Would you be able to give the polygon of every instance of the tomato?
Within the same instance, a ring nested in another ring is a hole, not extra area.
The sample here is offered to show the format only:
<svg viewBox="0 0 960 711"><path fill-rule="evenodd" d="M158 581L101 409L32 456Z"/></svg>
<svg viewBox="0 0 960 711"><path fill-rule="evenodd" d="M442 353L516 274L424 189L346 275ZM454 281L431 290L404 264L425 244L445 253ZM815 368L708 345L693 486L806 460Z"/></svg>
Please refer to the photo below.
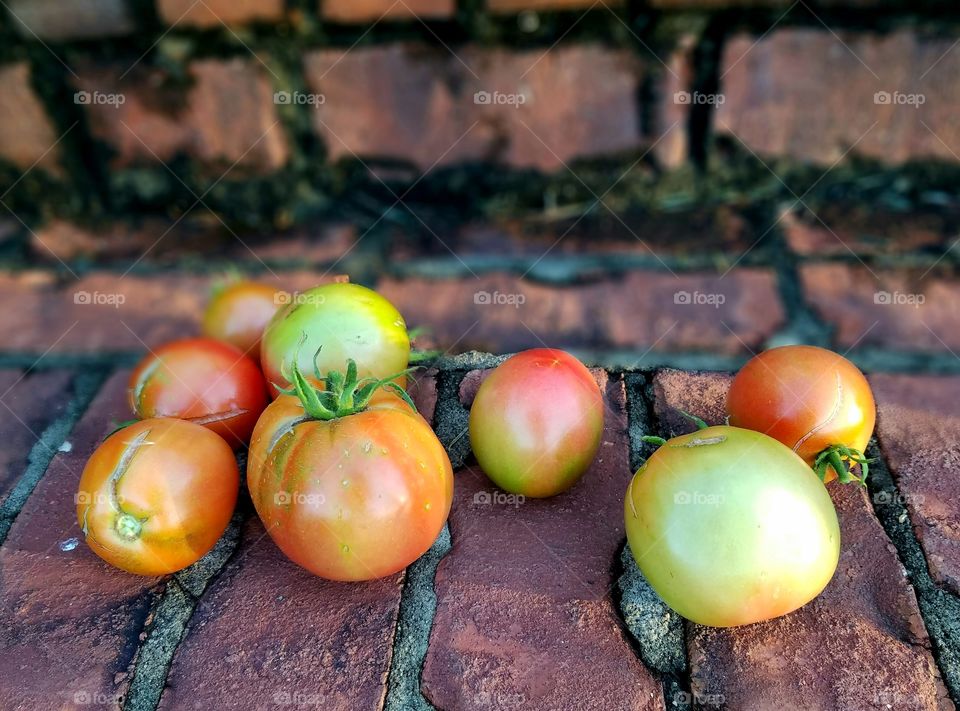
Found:
<svg viewBox="0 0 960 711"><path fill-rule="evenodd" d="M294 364L292 374L300 397L282 394L266 408L255 429L249 450L247 479L252 501L270 536L287 557L318 576L339 581L369 580L393 574L411 564L432 545L447 519L452 502L453 472L447 453L425 420L417 413L404 392L403 398L388 390L394 384L371 380L357 382L356 367L352 362L345 376L328 377L326 391L317 392Z"/></svg>
<svg viewBox="0 0 960 711"><path fill-rule="evenodd" d="M212 548L225 530L233 513L239 491L239 472L233 452L222 438L202 426L183 420L160 418L140 421L114 433L96 449L83 470L76 499L77 519L89 546L99 557L122 570L142 575L155 576L176 572L196 562Z"/></svg>
<svg viewBox="0 0 960 711"><path fill-rule="evenodd" d="M262 374L256 364L234 346L210 339L187 339L167 344L145 357L131 375L128 394L130 405L138 418L171 417L190 420L215 432L235 446L246 443L267 401L266 389Z"/></svg>
<svg viewBox="0 0 960 711"><path fill-rule="evenodd" d="M261 365L275 395L278 386L285 388L290 384L289 371L295 356L299 353L298 367L305 373L312 372L314 355L321 372L342 369L349 358L356 362L360 375L381 378L404 370L408 364L410 353L410 341L403 317L388 300L366 287L349 283L331 283L291 296L290 303L277 312L264 332L261 347Z"/></svg>
<svg viewBox="0 0 960 711"><path fill-rule="evenodd" d="M727 398L729 424L765 433L791 448L810 465L815 465L826 483L839 475L844 482L853 478L848 471L848 463L861 464L862 478L867 474L867 461L863 456L875 425L876 407L869 383L860 371L847 359L831 351L813 346L796 345L771 349L752 358L735 377Z"/></svg>
<svg viewBox="0 0 960 711"><path fill-rule="evenodd" d="M530 497L548 497L568 489L578 481L593 461L601 440L604 418L603 398L595 379L581 362L566 352L552 349L532 349L509 358L492 372L480 386L470 412L469 429L472 448L480 466L495 484L509 492Z"/></svg>
<svg viewBox="0 0 960 711"><path fill-rule="evenodd" d="M281 304L287 303L288 295L268 285L249 281L237 281L215 291L204 313L202 328L204 335L210 338L230 343L255 360L259 360L260 342L263 331Z"/></svg>
<svg viewBox="0 0 960 711"><path fill-rule="evenodd" d="M759 622L789 613L815 598L831 580L839 559L840 532L836 512L826 488L806 463L787 447L762 433L728 426L717 426L671 439L661 446L635 474L626 493L625 522L630 549L646 579L663 600L680 615L700 624L725 627Z"/></svg>

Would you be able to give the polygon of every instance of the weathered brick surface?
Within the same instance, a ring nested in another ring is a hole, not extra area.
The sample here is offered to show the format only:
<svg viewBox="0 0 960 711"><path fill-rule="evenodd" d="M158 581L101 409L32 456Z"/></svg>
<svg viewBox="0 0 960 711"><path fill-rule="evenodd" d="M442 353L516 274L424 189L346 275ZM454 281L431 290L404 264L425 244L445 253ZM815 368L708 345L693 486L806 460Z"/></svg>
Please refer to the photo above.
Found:
<svg viewBox="0 0 960 711"><path fill-rule="evenodd" d="M585 270L590 258L624 256L662 267L664 259L695 259L710 253L722 253L738 257L748 251L761 236L743 212L727 205L678 211L647 212L636 211L613 214L600 206L596 215L545 222L538 220L506 220L470 223L456 230L416 237L399 231L389 244L393 260L413 260L419 258L440 258L456 266L462 262L527 258L534 267L542 269L554 261L565 260L569 264L579 257L580 269Z"/></svg>
<svg viewBox="0 0 960 711"><path fill-rule="evenodd" d="M593 0L488 0L486 7L493 13L511 13L528 10L541 11L581 10L600 9L604 7L616 7L623 4L621 0L603 0L599 4Z"/></svg>
<svg viewBox="0 0 960 711"><path fill-rule="evenodd" d="M914 595L893 547L876 518L863 490L837 484L829 487L840 518L842 545L837 572L823 594L800 610L767 623L727 629L689 625L687 634L691 668L691 691L701 704L740 709L799 708L863 709L878 708L952 709L929 649L930 644ZM729 375L690 375L666 370L655 377L656 408L661 418L671 410L686 409L713 422L721 420ZM672 414L669 428L677 432L693 430L693 424L682 425ZM857 665L823 664L823 659L857 659Z"/></svg>
<svg viewBox="0 0 960 711"><path fill-rule="evenodd" d="M214 60L199 61L193 64L191 71L197 83L190 97L191 114L190 122L196 132L193 149L202 161L223 163L225 168L237 162L253 167L271 170L281 167L287 160L289 149L273 103L273 91L269 78L256 60L234 59L228 61Z"/></svg>
<svg viewBox="0 0 960 711"><path fill-rule="evenodd" d="M212 169L226 170L232 166L231 175L241 177L244 172L269 172L282 166L288 158L289 146L276 112L271 84L264 68L254 59L235 58L228 60L203 60L194 62L188 69L194 85L187 91L170 83L170 78L158 70L137 66L128 72L129 65L81 68L75 87L90 94L119 95L124 98L121 104L91 101L86 107L92 134L109 145L115 153L113 165L118 168L141 164L167 163L179 154L191 155Z"/></svg>
<svg viewBox="0 0 960 711"><path fill-rule="evenodd" d="M27 375L18 370L4 369L0 371L0 442L4 443L0 451L0 503L4 500L12 487L20 477L28 463L31 450L38 442L47 425L63 413L70 398L72 374L65 371L49 371Z"/></svg>
<svg viewBox="0 0 960 711"><path fill-rule="evenodd" d="M516 52L475 47L456 48L454 57L446 49L394 44L372 48L317 51L306 56L305 69L309 85L327 99L315 112L315 129L325 140L332 159L373 156L406 159L423 168L472 160L491 160L516 166L555 170L576 157L630 151L643 145L636 95L642 72L636 58L628 53L591 46L572 46L543 51ZM521 106L502 103L495 97L524 96Z"/></svg>
<svg viewBox="0 0 960 711"><path fill-rule="evenodd" d="M5 98L0 104L0 159L7 161L22 169L28 169L36 163L40 168L58 174L61 149L57 144L58 133L39 98L31 86L30 68L25 62L0 66L0 92Z"/></svg>
<svg viewBox="0 0 960 711"><path fill-rule="evenodd" d="M939 352L960 349L960 314L956 307L960 294L960 286L955 280L930 274L924 277L923 270L905 271L870 271L864 265L832 264L812 264L801 267L801 278L806 299L823 319L836 328L835 341L841 348L863 347L884 347L897 350Z"/></svg>
<svg viewBox="0 0 960 711"><path fill-rule="evenodd" d="M249 709L285 706L336 709L379 708L383 699L400 597L402 575L364 583L334 583L314 576L288 560L273 543L255 517L246 524L238 551L224 572L209 589L194 614L187 633L173 660L160 709L205 708Z"/></svg>
<svg viewBox="0 0 960 711"><path fill-rule="evenodd" d="M732 38L723 52L721 80L725 102L718 107L715 124L720 133L730 133L761 155L784 156L830 165L842 158L851 147L854 153L894 163L923 158L935 158L955 162L960 151L960 128L953 119L957 106L949 99L960 90L960 55L949 51L954 40L923 37L907 29L888 34L836 33L818 29L779 29L760 39L743 35ZM904 103L912 95L922 95L926 101L918 106ZM887 102L876 93L886 92Z"/></svg>
<svg viewBox="0 0 960 711"><path fill-rule="evenodd" d="M796 253L807 256L840 255L840 256L897 254L917 251L946 249L955 240L960 219L956 213L931 211L894 212L877 205L832 203L812 213L807 210L785 210L780 223L790 247Z"/></svg>
<svg viewBox="0 0 960 711"><path fill-rule="evenodd" d="M958 510L955 484L960 475L960 378L951 377L874 374L869 378L878 403L877 436L925 554L930 572L935 581L960 595L960 514ZM889 497L878 494L877 505L893 503Z"/></svg>
<svg viewBox="0 0 960 711"><path fill-rule="evenodd" d="M459 471L450 523L453 549L441 562L436 575L437 610L422 678L422 693L438 708L476 709L495 708L622 708L663 709L662 687L636 657L619 624L610 593L612 564L623 536L622 496L630 477L623 382L599 377L608 404L605 433L597 461L573 489L552 499L508 503L478 468Z"/></svg>
<svg viewBox="0 0 960 711"><path fill-rule="evenodd" d="M127 372L120 372L109 380L71 434L72 451L58 454L14 523L0 553L0 666L4 671L4 683L0 685L0 707L7 709L78 708L91 704L110 708L126 692L131 661L152 600L151 589L157 585L157 579L129 575L103 563L84 543L76 520L74 497L84 463L104 436L120 421L129 417L126 401ZM60 543L79 537L81 543L72 550L61 550Z"/></svg>
<svg viewBox="0 0 960 711"><path fill-rule="evenodd" d="M129 0L73 0L67 3L56 0L10 0L6 4L14 26L22 36L28 39L40 38L47 41L80 40L131 34L136 28Z"/></svg>
<svg viewBox="0 0 960 711"><path fill-rule="evenodd" d="M58 285L53 275L45 272L29 271L16 274L0 274L0 300L18 305L0 324L0 338L8 351L94 353L99 352L138 351L199 332L199 320L212 289L219 277L176 274L161 274L150 276L119 275L105 272L91 272L79 280ZM335 275L316 272L297 271L275 276L268 274L257 275L257 279L290 291L301 291L321 283L332 281Z"/></svg>
<svg viewBox="0 0 960 711"><path fill-rule="evenodd" d="M452 19L456 10L455 0L405 0L401 3L394 0L322 0L322 17L332 22L349 23L375 22L382 20L406 20L417 18L436 20Z"/></svg>
<svg viewBox="0 0 960 711"><path fill-rule="evenodd" d="M747 269L731 272L726 278L702 273L673 275L665 272L631 272L620 279L567 287L543 286L504 273L460 280L384 279L377 288L396 305L411 325L429 325L436 340L459 351L474 349L495 352L510 352L545 344L558 347L616 348L664 351L690 349L735 354L759 347L781 324L784 317L772 271ZM718 307L704 303L677 303L719 293L726 300Z"/></svg>
<svg viewBox="0 0 960 711"><path fill-rule="evenodd" d="M261 22L278 21L284 18L285 10L284 0L204 0L200 2L193 0L157 0L157 7L161 19L168 24L178 26L194 26L204 28L240 25L252 22Z"/></svg>

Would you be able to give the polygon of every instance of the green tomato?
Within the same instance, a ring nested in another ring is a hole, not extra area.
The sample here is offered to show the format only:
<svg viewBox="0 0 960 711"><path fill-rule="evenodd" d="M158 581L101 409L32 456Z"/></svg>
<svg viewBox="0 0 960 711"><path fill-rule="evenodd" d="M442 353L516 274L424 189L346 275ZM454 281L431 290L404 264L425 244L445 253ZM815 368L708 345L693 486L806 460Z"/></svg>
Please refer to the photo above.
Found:
<svg viewBox="0 0 960 711"><path fill-rule="evenodd" d="M721 627L741 625L770 619L789 613L815 598L833 577L839 558L840 532L836 512L828 492L811 468L788 447L762 433L728 426L715 426L668 440L639 469L626 492L625 521L629 546L644 576L663 600L679 614L697 623Z"/></svg>
<svg viewBox="0 0 960 711"><path fill-rule="evenodd" d="M599 449L604 423L604 405L602 395L595 379L580 361L564 351L540 348L526 351L511 357L494 370L480 386L470 412L469 427L471 445L480 466L495 484L509 492L529 497L549 497L572 487L588 469Z"/></svg>
<svg viewBox="0 0 960 711"><path fill-rule="evenodd" d="M332 283L290 296L287 304L276 313L264 331L261 343L261 364L275 396L275 386L286 388L291 384L284 374L289 374L294 358L298 358L298 365L304 374L314 374L314 356L321 375L334 370L342 372L349 358L357 363L359 375L383 378L402 372L408 366L410 350L409 336L403 317L389 301L374 291L360 285L348 283Z"/></svg>

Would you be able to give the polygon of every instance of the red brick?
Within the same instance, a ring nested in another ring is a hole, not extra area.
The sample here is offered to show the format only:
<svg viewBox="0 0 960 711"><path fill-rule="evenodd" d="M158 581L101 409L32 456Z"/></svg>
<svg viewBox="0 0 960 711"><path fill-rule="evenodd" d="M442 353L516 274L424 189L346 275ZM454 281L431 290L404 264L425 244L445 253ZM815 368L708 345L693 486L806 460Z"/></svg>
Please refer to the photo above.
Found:
<svg viewBox="0 0 960 711"><path fill-rule="evenodd" d="M191 73L197 83L190 96L190 124L195 132L192 149L202 161L217 162L228 168L235 162L267 170L274 170L286 163L289 153L288 145L273 104L273 90L269 79L255 60L233 59L228 61L214 60L197 61L191 67Z"/></svg>
<svg viewBox="0 0 960 711"><path fill-rule="evenodd" d="M689 89L693 86L696 78L695 51L702 38L694 34L684 34L679 39L675 47L667 56L661 91L661 99L658 105L659 120L653 153L664 167L673 168L684 164L690 157L689 135L690 129L689 125L691 106L690 101L683 101L690 96Z"/></svg>
<svg viewBox="0 0 960 711"><path fill-rule="evenodd" d="M58 454L15 521L0 553L0 668L4 668L4 684L0 685L0 708L76 708L88 703L108 705L127 690L129 668L158 580L126 574L106 564L86 547L76 520L74 498L84 462L117 421L127 419L126 382L130 372L121 372L112 377L81 419L69 440L73 444L71 452ZM62 550L58 544L77 537L80 544L72 550Z"/></svg>
<svg viewBox="0 0 960 711"><path fill-rule="evenodd" d="M175 26L192 26L204 28L241 25L254 22L276 22L285 18L285 0L204 0L200 2L193 0L158 0L158 11L162 20L168 24Z"/></svg>
<svg viewBox="0 0 960 711"><path fill-rule="evenodd" d="M336 583L317 578L285 558L266 533L256 517L246 524L240 545L229 566L209 588L191 620L187 634L176 652L159 708L166 710L186 708L271 708L284 705L348 710L381 708L400 598L402 574L368 583Z"/></svg>
<svg viewBox="0 0 960 711"><path fill-rule="evenodd" d="M508 274L493 274L460 280L386 279L380 282L377 289L393 302L412 326L429 325L437 342L457 353L472 349L494 352L511 352L545 344L556 347L611 348L664 351L697 349L737 355L759 347L784 321L773 272L742 268L721 279L718 275L699 273L630 272L621 279L566 287L543 286ZM718 308L704 304L677 304L675 299L684 294L722 294L727 301ZM486 297L525 300L518 306L505 303L476 303Z"/></svg>
<svg viewBox="0 0 960 711"><path fill-rule="evenodd" d="M801 278L806 299L823 319L836 328L835 342L843 348L883 347L898 350L937 352L957 351L960 347L960 315L955 306L960 296L960 284L956 280L931 274L923 277L923 270L869 271L867 267L842 264L811 264L801 267ZM921 297L925 300L922 304L912 303Z"/></svg>
<svg viewBox="0 0 960 711"><path fill-rule="evenodd" d="M244 172L270 172L285 164L289 154L288 144L276 112L270 81L257 60L236 58L229 60L205 60L194 62L189 71L194 84L186 94L170 83L170 78L158 70L139 65L124 76L128 68L122 65L107 67L81 67L77 88L90 94L121 95L123 104L91 103L86 105L92 134L109 145L114 152L113 166L118 168L169 161L181 154L193 156L212 169L223 171L236 164L230 174L238 177Z"/></svg>
<svg viewBox="0 0 960 711"><path fill-rule="evenodd" d="M9 0L8 5L9 14L14 18L13 25L21 35L29 40L37 38L55 41L91 39L131 34L135 31L136 25L128 0L89 0L66 2L55 0Z"/></svg>
<svg viewBox="0 0 960 711"><path fill-rule="evenodd" d="M18 370L2 369L0 373L0 441L4 445L0 452L0 503L4 500L12 487L20 477L28 463L28 456L49 424L63 414L71 396L71 374L65 371L40 372L27 375ZM51 451L43 451L44 455L53 455Z"/></svg>
<svg viewBox="0 0 960 711"><path fill-rule="evenodd" d="M654 408L657 419L666 430L666 436L677 436L691 431L691 422L682 412L701 418L711 425L725 424L726 416L725 400L733 375L710 372L699 373L670 369L662 369L657 372L654 378Z"/></svg>
<svg viewBox="0 0 960 711"><path fill-rule="evenodd" d="M436 409L437 397L437 379L438 371L434 369L429 369L425 371L419 369L412 377L407 389L416 406L418 412L428 423L432 423Z"/></svg>
<svg viewBox="0 0 960 711"><path fill-rule="evenodd" d="M893 163L922 158L934 158L955 162L960 151L960 129L954 119L958 105L947 97L960 96L960 55L950 51L953 39L922 37L907 29L888 34L834 33L818 29L779 29L762 38L740 35L727 42L722 61L721 85L726 101L718 107L715 123L717 132L731 134L761 155L784 156L829 165L841 159L847 151ZM876 92L924 95L927 101L920 106L875 103Z"/></svg>
<svg viewBox="0 0 960 711"><path fill-rule="evenodd" d="M0 299L18 305L0 324L0 338L9 351L91 353L144 350L171 340L197 334L201 315L213 286L220 277L166 273L148 276L119 276L115 273L91 272L79 280L59 285L54 275L39 271L28 271L15 274L0 274ZM301 291L321 283L332 281L335 275L322 272L297 271L278 275L258 274L255 279L292 291Z"/></svg>
<svg viewBox="0 0 960 711"><path fill-rule="evenodd" d="M59 162L62 151L57 141L59 136L44 107L31 85L31 74L29 65L23 62L0 67L0 92L5 98L0 104L0 159L7 161L22 169L28 169L36 163L38 167L56 174L60 172Z"/></svg>
<svg viewBox="0 0 960 711"><path fill-rule="evenodd" d="M960 514L956 483L960 478L960 450L956 444L960 439L960 378L943 376L918 376L877 374L869 377L878 405L877 436L925 554L930 572L935 581L960 595L960 544L955 533L960 527ZM878 506L891 500L879 498Z"/></svg>
<svg viewBox="0 0 960 711"><path fill-rule="evenodd" d="M929 650L930 644L911 585L863 490L833 483L829 488L838 511L842 539L840 560L835 576L820 597L792 614L765 623L725 629L688 625L687 637L691 671L691 692L704 704L740 709L796 708L834 708L839 709L894 708L953 709ZM657 374L655 389L659 414L685 408L714 422L720 421L730 377L725 375L685 375L675 370ZM823 664L823 659L857 659L857 665ZM673 418L677 431L691 431L694 426Z"/></svg>
<svg viewBox="0 0 960 711"><path fill-rule="evenodd" d="M543 51L516 52L475 47L459 48L454 56L445 50L408 44L349 50L323 50L309 54L304 62L309 86L326 97L315 113L315 129L325 139L332 159L373 156L408 160L422 168L473 160L489 160L514 166L556 170L574 158L633 150L643 146L636 95L642 72L633 54L594 46L572 46ZM525 104L518 106L474 103L476 91L525 96Z"/></svg>
<svg viewBox="0 0 960 711"><path fill-rule="evenodd" d="M486 503L476 495L492 496L497 490L478 468L459 471L450 521L452 549L440 563L436 577L437 609L420 686L426 698L438 708L475 709L504 708L664 708L661 685L638 659L624 635L610 596L612 564L624 536L621 498L631 475L623 383L598 377L607 399L607 422L598 460L572 490L548 500L528 500L518 504ZM583 674L589 669L589 684Z"/></svg>
<svg viewBox="0 0 960 711"><path fill-rule="evenodd" d="M955 238L960 220L956 214L920 209L908 213L896 212L874 205L831 203L813 212L804 209L785 211L780 223L791 249L801 255L837 255L841 256L899 254L927 249L932 250L948 247Z"/></svg>
<svg viewBox="0 0 960 711"><path fill-rule="evenodd" d="M588 10L597 8L602 10L604 6L609 7L616 7L622 4L621 0L603 0L599 4L593 0L487 0L486 8L494 13L512 13L529 10L540 11Z"/></svg>
<svg viewBox="0 0 960 711"><path fill-rule="evenodd" d="M330 22L348 23L373 22L383 20L406 20L418 17L431 20L443 20L452 19L456 10L455 0L405 0L401 3L391 0L322 0L322 17Z"/></svg>
<svg viewBox="0 0 960 711"><path fill-rule="evenodd" d="M391 255L394 260L410 260L425 256L454 261L458 258L469 264L471 260L510 257L533 257L537 267L554 261L578 259L583 270L581 257L626 257L645 260L658 266L662 258L701 259L708 253L703 247L708 239L711 252L739 256L748 250L761 236L742 212L730 206L719 206L677 211L631 211L614 214L602 208L598 214L587 217L580 216L548 221L537 219L509 219L471 223L457 230L427 237L415 237L407 232L398 232L390 243Z"/></svg>

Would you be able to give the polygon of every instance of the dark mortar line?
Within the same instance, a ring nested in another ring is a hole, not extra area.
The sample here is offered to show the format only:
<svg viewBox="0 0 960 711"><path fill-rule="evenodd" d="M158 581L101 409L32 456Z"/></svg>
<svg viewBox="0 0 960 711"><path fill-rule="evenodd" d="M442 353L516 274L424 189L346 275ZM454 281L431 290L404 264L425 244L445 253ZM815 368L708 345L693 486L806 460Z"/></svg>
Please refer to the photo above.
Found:
<svg viewBox="0 0 960 711"><path fill-rule="evenodd" d="M721 63L723 49L729 34L729 29L725 14L721 13L710 17L693 50L692 60L693 66L693 84L688 91L709 95L719 94L721 90ZM687 123L688 157L700 170L705 170L709 158L715 107L711 102L703 104L692 104Z"/></svg>
<svg viewBox="0 0 960 711"><path fill-rule="evenodd" d="M923 621L932 643L931 652L954 704L960 707L960 598L941 587L932 579L922 547L916 535L905 503L907 499L901 492L882 453L882 447L874 440L868 449L868 455L876 460L870 467L870 474L867 481L870 500L876 517L895 548L915 592Z"/></svg>
<svg viewBox="0 0 960 711"><path fill-rule="evenodd" d="M146 351L142 351L94 353L84 354L58 353L0 352L0 368L15 368L28 369L33 372L42 372L56 370L77 368L108 369L117 369L134 365L141 359Z"/></svg>
<svg viewBox="0 0 960 711"><path fill-rule="evenodd" d="M109 372L98 369L77 373L72 380L73 394L68 402L64 413L46 427L29 453L27 466L0 506L0 545L4 542L20 511L43 477L62 444L67 441L77 423L107 379Z"/></svg>
<svg viewBox="0 0 960 711"><path fill-rule="evenodd" d="M422 693L420 683L429 645L429 639L437 608L435 580L439 564L452 548L449 520L435 542L427 552L407 568L402 589L384 698L381 707L382 711L431 711L435 708ZM459 385L468 370L461 368L455 371L443 371L437 374L437 400L431 425L443 442L440 431L448 428L449 423L461 421L463 409L459 401ZM455 471L462 466L462 456L450 451L450 442L444 442ZM487 354L477 354L476 362L480 362Z"/></svg>
<svg viewBox="0 0 960 711"><path fill-rule="evenodd" d="M435 588L435 579L439 564L452 548L450 531L448 522L430 549L407 568L402 589L385 692L381 710L386 711L429 711L435 708L422 693L420 683L438 603Z"/></svg>
<svg viewBox="0 0 960 711"><path fill-rule="evenodd" d="M683 692L690 690L690 665L686 647L686 637L683 619L667 607L644 579L630 552L628 543L625 539L612 562L613 579L612 594L617 617L631 646L641 661L661 683L665 707L669 711L685 711L689 706L684 700ZM664 437L664 427L657 417L653 403L653 379L642 373L625 373L624 384L626 390L631 469L635 471L640 468L646 455L655 448L639 439L652 430Z"/></svg>
<svg viewBox="0 0 960 711"><path fill-rule="evenodd" d="M141 632L147 636L139 646L134 661L131 681L123 707L124 711L153 711L159 705L175 655L187 633L191 621L206 591L230 566L238 553L243 524L251 514L248 506L240 503L225 532L211 551L194 564L168 578L165 589L157 601L151 615L151 623ZM246 496L241 490L241 502Z"/></svg>
<svg viewBox="0 0 960 711"><path fill-rule="evenodd" d="M800 276L799 261L796 254L791 250L784 233L772 214L767 214L774 226L767 237L774 245L772 263L777 276L777 284L781 303L785 311L786 322L770 340L775 344L799 342L830 348L833 329L823 321L806 300L806 295Z"/></svg>

